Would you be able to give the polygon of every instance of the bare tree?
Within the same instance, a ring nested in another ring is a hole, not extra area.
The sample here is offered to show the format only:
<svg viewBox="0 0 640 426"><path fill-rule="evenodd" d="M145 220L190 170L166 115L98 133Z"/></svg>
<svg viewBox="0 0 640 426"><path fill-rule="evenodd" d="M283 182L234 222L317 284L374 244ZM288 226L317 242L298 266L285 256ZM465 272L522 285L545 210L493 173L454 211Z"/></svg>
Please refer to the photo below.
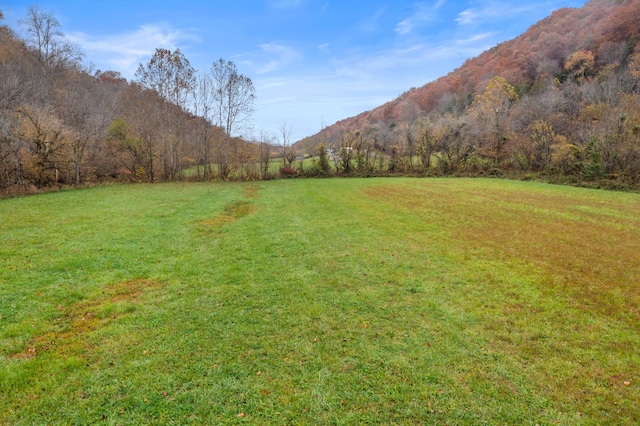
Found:
<svg viewBox="0 0 640 426"><path fill-rule="evenodd" d="M44 10L37 6L29 6L26 17L19 22L24 28L26 32L26 37L25 42L40 63L46 75L52 77L56 77L57 73L66 67L77 65L81 59L82 55L77 47L65 39L63 34L60 29L60 24L56 17L50 12Z"/></svg>
<svg viewBox="0 0 640 426"><path fill-rule="evenodd" d="M199 165L202 161L204 169L203 174L205 180L210 179L211 169L211 125L214 101L212 91L213 83L209 74L200 74L197 78L195 88L192 93L193 97L193 108L195 116L202 116L204 120L197 120L197 144L201 161L198 161L198 175L199 173Z"/></svg>
<svg viewBox="0 0 640 426"><path fill-rule="evenodd" d="M64 179L68 174L65 167L69 159L68 131L62 122L56 116L51 107L23 107L18 110L20 121L19 138L26 142L24 154L26 158L25 165L25 173L38 187L42 187L57 183Z"/></svg>
<svg viewBox="0 0 640 426"><path fill-rule="evenodd" d="M162 106L161 112L164 119L171 127L162 131L164 173L166 179L176 179L181 172L181 148L185 115L183 112L187 105L188 95L193 89L195 82L195 71L191 66L189 62L179 49L172 52L166 49L156 49L155 53L146 65L140 64L135 75L144 87L155 90L161 97L165 101Z"/></svg>
<svg viewBox="0 0 640 426"><path fill-rule="evenodd" d="M24 141L17 137L19 121L14 111L26 99L30 97L28 91L29 81L25 75L26 66L20 62L25 53L18 42L14 39L7 28L0 26L0 75L0 164L2 171L0 178L0 188L24 183L24 175L22 165L22 157L20 153Z"/></svg>
<svg viewBox="0 0 640 426"><path fill-rule="evenodd" d="M441 117L437 124L438 128L434 129L434 143L439 148L436 157L439 167L443 173L453 173L465 166L468 159L474 155L477 148L468 128L469 116L464 116L460 117L453 114L448 114Z"/></svg>
<svg viewBox="0 0 640 426"><path fill-rule="evenodd" d="M59 105L57 109L58 114L69 130L70 158L75 177L74 181L77 186L89 175L89 166L88 161L93 151L100 142L107 129L108 125L117 115L118 105L117 92L110 90L113 88L96 83L94 78L80 71L68 85L64 102Z"/></svg>
<svg viewBox="0 0 640 426"><path fill-rule="evenodd" d="M354 158L356 153L363 142L362 134L358 131L349 131L342 135L338 149L338 157L339 159L336 165L338 170L340 170L344 173L347 174L351 173L353 168L352 161Z"/></svg>
<svg viewBox="0 0 640 426"><path fill-rule="evenodd" d="M404 154L408 159L409 169L413 169L413 159L416 154L418 147L419 136L420 128L420 121L416 119L410 122L406 122L397 127L401 128L398 130L403 134L404 138L404 143L400 145L403 147Z"/></svg>
<svg viewBox="0 0 640 426"><path fill-rule="evenodd" d="M255 89L250 78L238 73L237 66L232 62L221 58L213 64L210 71L212 84L211 88L213 96L213 113L215 117L215 124L224 129L225 137L219 146L218 155L218 172L220 178L226 179L230 172L229 164L231 137L238 128L248 125L254 110Z"/></svg>
<svg viewBox="0 0 640 426"><path fill-rule="evenodd" d="M122 117L126 119L126 124L130 132L130 137L140 140L141 158L141 165L148 180L154 181L158 178L159 162L164 162L164 158L159 151L163 147L159 146L164 132L164 102L155 90L143 90L137 85L129 85L122 95L122 102L123 106ZM139 175L143 174L141 169Z"/></svg>
<svg viewBox="0 0 640 426"><path fill-rule="evenodd" d="M294 162L296 157L296 152L294 147L292 146L291 141L293 131L291 126L287 125L286 121L283 121L278 130L279 136L279 140L281 148L281 152L283 164L283 168L292 168Z"/></svg>
<svg viewBox="0 0 640 426"><path fill-rule="evenodd" d="M432 155L436 152L438 145L434 129L430 123L425 121L419 124L417 153L419 157L421 165L425 170L430 168Z"/></svg>

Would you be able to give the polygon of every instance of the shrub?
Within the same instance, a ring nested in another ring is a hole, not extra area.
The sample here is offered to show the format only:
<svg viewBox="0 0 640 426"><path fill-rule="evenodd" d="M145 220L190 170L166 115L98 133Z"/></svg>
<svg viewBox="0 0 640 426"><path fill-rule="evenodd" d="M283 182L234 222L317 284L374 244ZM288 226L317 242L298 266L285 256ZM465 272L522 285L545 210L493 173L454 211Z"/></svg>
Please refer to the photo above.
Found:
<svg viewBox="0 0 640 426"><path fill-rule="evenodd" d="M283 167L281 168L280 169L280 175L283 177L288 177L292 176L296 174L295 170L291 167Z"/></svg>

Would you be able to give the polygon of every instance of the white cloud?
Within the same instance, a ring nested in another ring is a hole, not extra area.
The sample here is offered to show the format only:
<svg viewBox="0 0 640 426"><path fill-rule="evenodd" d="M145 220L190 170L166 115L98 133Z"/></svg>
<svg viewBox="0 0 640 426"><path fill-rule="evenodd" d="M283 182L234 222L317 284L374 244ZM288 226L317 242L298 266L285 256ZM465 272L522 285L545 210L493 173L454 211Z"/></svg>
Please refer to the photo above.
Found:
<svg viewBox="0 0 640 426"><path fill-rule="evenodd" d="M260 44L259 46L263 53L267 54L271 58L264 64L256 67L256 72L259 74L266 74L284 68L295 60L300 58L301 54L294 48L282 44L274 43Z"/></svg>
<svg viewBox="0 0 640 426"><path fill-rule="evenodd" d="M378 30L380 26L380 19L383 18L387 10L386 6L378 9L376 13L363 19L358 23L357 27L360 31L369 33L374 32Z"/></svg>
<svg viewBox="0 0 640 426"><path fill-rule="evenodd" d="M437 18L437 11L445 4L445 0L439 0L436 4L418 3L414 5L415 9L412 15L397 24L395 30L398 35L407 35L412 33L415 28L425 25Z"/></svg>
<svg viewBox="0 0 640 426"><path fill-rule="evenodd" d="M117 70L128 78L132 77L139 64L154 53L156 48L176 49L182 42L200 42L199 38L191 32L175 29L165 24L146 24L136 30L119 34L106 35L101 37L80 32L66 34L68 40L76 44L91 58L100 62L95 65L104 70L112 69Z"/></svg>
<svg viewBox="0 0 640 426"><path fill-rule="evenodd" d="M410 19L406 19L397 24L396 28L396 32L401 35L405 35L411 33L413 30L414 25L412 21Z"/></svg>
<svg viewBox="0 0 640 426"><path fill-rule="evenodd" d="M539 6L531 3L527 4L512 5L502 2L489 1L480 8L470 8L462 11L455 20L461 25L470 25L489 20L514 16L524 13L529 12Z"/></svg>
<svg viewBox="0 0 640 426"><path fill-rule="evenodd" d="M484 33L483 33L472 35L467 38L454 40L455 45L467 45L479 42L485 40L489 39L497 34L494 32L486 32Z"/></svg>
<svg viewBox="0 0 640 426"><path fill-rule="evenodd" d="M454 65L460 65L466 58L477 55L495 43L494 33L484 32L438 43L407 43L395 49L356 55L350 52L330 63L332 67L322 73L318 70L302 77L294 74L261 74L254 79L257 91L256 120L259 124L258 128L275 129L285 120L292 125L296 139L319 132L322 123L329 125L337 121L371 109L393 99L412 86L420 86L453 70Z"/></svg>
<svg viewBox="0 0 640 426"><path fill-rule="evenodd" d="M438 42L420 40L413 43L403 43L392 49L365 54L348 56L340 60L336 60L334 64L338 74L345 77L349 76L360 81L379 81L381 74L387 73L392 76L396 74L401 75L406 72L422 73L424 80L421 84L425 83L435 76L429 75L431 70L439 68L443 59L463 59L477 55L495 44L496 32L485 32L462 36ZM392 77L386 84L398 85ZM447 72L452 71L453 68L443 70Z"/></svg>
<svg viewBox="0 0 640 426"><path fill-rule="evenodd" d="M456 20L459 24L463 25L467 25L472 23L476 20L476 16L478 12L473 9L467 9L465 10L459 14Z"/></svg>
<svg viewBox="0 0 640 426"><path fill-rule="evenodd" d="M328 54L330 53L330 43L324 43L317 46L317 49L322 52Z"/></svg>

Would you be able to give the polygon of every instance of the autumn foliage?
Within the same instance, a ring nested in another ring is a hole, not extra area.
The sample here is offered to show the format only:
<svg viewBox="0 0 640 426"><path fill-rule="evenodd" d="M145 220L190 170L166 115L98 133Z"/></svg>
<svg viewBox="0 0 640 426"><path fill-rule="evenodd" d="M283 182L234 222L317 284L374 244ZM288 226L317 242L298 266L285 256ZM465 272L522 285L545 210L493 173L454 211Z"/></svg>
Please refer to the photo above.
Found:
<svg viewBox="0 0 640 426"><path fill-rule="evenodd" d="M324 150L314 175L439 174L528 174L571 182L610 180L617 187L640 187L640 17L640 0L592 0L580 9L560 9L513 40L497 45L445 76L420 88L411 88L391 102L323 129L320 133L293 145L283 136L283 166L303 175L306 169L293 165L302 145L310 155L318 155L320 145ZM234 136L236 127L252 112L253 87L250 79L239 74L231 61L215 61L208 75L195 72L182 52L158 48L149 63L140 65L134 81L129 82L116 71L88 71L77 48L66 42L53 15L33 6L23 24L30 28L22 40L10 29L0 25L0 193L30 192L39 188L109 181L149 181L191 179L271 179L269 164L272 154L268 138L252 142ZM47 46L40 45L32 29L47 28L52 36ZM224 102L231 95L244 103Z"/></svg>
<svg viewBox="0 0 640 426"><path fill-rule="evenodd" d="M262 177L259 160L265 157L258 144L249 142L235 136L238 125L251 111L253 88L249 79L237 73L229 61L219 77L233 80L222 89L192 68L187 58L178 50L157 49L148 64L140 64L135 80L129 82L116 71L90 71L83 65L81 52L64 38L59 23L53 14L37 7L30 7L26 18L21 21L26 36L22 40L8 27L0 26L0 195L32 192L40 188L114 181L157 181L161 180L231 178L256 179ZM223 105L215 109L217 92L235 102L233 112ZM243 90L244 102L237 102L236 93L239 87Z"/></svg>
<svg viewBox="0 0 640 426"><path fill-rule="evenodd" d="M571 181L610 179L618 183L612 186L637 186L640 182L640 57L640 1L591 0L581 9L562 9L536 24L516 39L502 43L470 60L452 73L422 87L411 89L392 101L373 110L339 122L308 139L324 141L329 146L338 146L342 134L357 131L367 135L379 151L391 158L403 159L410 169L418 163L433 173L445 174L454 173L535 173ZM419 156L420 162L411 161L414 156ZM420 136L428 128L428 137Z"/></svg>

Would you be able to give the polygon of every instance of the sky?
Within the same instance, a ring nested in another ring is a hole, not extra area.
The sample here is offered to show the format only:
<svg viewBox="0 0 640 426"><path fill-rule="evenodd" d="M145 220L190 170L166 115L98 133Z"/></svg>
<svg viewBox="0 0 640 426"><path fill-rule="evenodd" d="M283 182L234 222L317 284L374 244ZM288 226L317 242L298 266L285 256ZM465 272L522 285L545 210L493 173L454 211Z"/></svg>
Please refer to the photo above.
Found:
<svg viewBox="0 0 640 426"><path fill-rule="evenodd" d="M157 48L180 49L196 70L206 73L218 58L234 61L240 73L252 79L257 94L252 128L244 131L246 137L262 133L278 135L284 127L290 130L294 140L315 134L323 127L381 105L395 98L412 87L419 87L449 73L471 58L503 41L516 37L529 27L559 8L584 6L585 0L431 0L427 1L387 0L280 0L188 1L140 0L46 1L1 0L0 7L5 16L4 23L20 34L19 20L25 17L29 5L35 5L55 15L65 36L84 52L84 61L98 70L115 70L131 81L140 63L146 64Z"/></svg>

